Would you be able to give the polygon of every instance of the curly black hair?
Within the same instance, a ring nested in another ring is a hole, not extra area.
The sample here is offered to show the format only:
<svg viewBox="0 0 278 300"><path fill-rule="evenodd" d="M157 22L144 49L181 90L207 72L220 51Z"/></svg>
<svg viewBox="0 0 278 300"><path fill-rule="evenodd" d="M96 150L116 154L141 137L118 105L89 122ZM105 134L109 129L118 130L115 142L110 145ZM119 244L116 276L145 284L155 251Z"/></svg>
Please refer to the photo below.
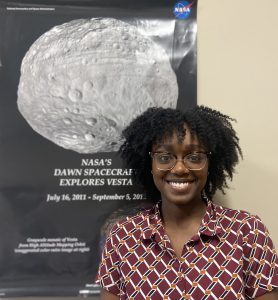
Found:
<svg viewBox="0 0 278 300"><path fill-rule="evenodd" d="M184 127L184 123L189 127L191 132L200 140L211 154L209 157L209 170L207 181L204 190L205 195L211 200L217 189L225 193L223 189L228 188L227 179L232 180L235 166L237 164L242 153L237 135L230 122L236 121L230 117L210 108L203 106L197 106L187 111L183 112L176 109L155 107L147 110L142 114L133 120L127 128L121 133L125 141L120 148L120 154L127 167L133 169L133 176L136 181L144 186L148 200L158 201L161 196L154 184L151 172L151 158L149 154L153 145L160 142L165 138L171 137L175 131L179 139L182 141L186 133Z"/></svg>

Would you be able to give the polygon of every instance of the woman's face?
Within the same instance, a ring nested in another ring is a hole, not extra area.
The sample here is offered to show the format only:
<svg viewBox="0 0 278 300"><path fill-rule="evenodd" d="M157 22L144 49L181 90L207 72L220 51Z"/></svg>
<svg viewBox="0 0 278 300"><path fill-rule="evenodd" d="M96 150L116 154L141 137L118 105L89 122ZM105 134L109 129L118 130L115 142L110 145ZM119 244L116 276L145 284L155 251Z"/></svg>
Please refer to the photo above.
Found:
<svg viewBox="0 0 278 300"><path fill-rule="evenodd" d="M202 169L198 170L189 170L183 160L183 158L189 154L201 152L203 153L208 151L200 142L197 137L191 134L189 128L185 125L186 133L183 141L178 141L177 135L175 133L170 137L165 139L160 143L153 145L152 149L152 153L159 152L173 154L178 159L172 170L158 170L159 164L156 159L152 159L152 171L154 183L161 194L162 200L171 203L179 205L189 204L193 204L194 201L201 201L201 193L206 183L208 172L208 160L205 159ZM191 157L194 161L194 156ZM167 159L166 155L165 159Z"/></svg>

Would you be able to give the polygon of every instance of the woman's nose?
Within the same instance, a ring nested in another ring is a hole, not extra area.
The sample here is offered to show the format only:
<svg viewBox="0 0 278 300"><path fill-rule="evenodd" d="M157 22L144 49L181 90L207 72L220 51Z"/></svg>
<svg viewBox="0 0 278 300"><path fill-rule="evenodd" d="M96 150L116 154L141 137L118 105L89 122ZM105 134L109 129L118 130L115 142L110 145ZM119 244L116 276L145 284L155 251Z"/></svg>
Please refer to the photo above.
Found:
<svg viewBox="0 0 278 300"><path fill-rule="evenodd" d="M190 171L186 166L183 159L177 159L175 164L173 168L171 170L172 173L181 174L185 173L189 173Z"/></svg>

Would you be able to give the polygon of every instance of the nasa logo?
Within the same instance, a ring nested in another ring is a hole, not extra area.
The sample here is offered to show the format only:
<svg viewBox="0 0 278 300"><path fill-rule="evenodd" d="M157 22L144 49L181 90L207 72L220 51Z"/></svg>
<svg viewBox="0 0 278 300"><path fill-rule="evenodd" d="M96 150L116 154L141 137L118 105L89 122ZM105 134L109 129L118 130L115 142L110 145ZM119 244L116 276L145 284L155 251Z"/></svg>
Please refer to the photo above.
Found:
<svg viewBox="0 0 278 300"><path fill-rule="evenodd" d="M191 12L191 9L192 3L190 4L186 1L180 1L176 3L174 7L173 12L176 18L181 19L187 19L189 16Z"/></svg>

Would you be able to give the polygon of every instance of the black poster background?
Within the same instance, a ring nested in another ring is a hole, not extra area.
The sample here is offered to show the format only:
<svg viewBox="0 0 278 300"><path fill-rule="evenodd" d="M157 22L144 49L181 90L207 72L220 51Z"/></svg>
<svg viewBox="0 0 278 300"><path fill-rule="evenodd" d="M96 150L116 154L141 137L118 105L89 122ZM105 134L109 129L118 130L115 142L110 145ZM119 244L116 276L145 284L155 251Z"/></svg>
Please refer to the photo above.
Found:
<svg viewBox="0 0 278 300"><path fill-rule="evenodd" d="M74 19L95 17L168 19L175 20L173 9L176 1L149 1L62 1L0 1L0 149L0 296L53 295L72 295L97 292L97 287L93 285L100 256L100 249L104 239L104 226L121 216L134 211L140 207L144 200L120 201L91 201L92 194L107 195L117 194L133 198L143 195L140 187L134 184L130 186L107 186L63 187L59 186L59 177L52 175L55 168L80 169L82 159L102 159L106 166L92 166L86 168L123 168L122 163L116 153L81 154L60 147L36 133L23 118L17 109L17 90L20 74L21 61L28 49L37 38L54 26ZM196 105L196 44L183 59L176 72L179 89L177 107L183 110ZM49 244L52 239L59 239L63 244L63 239L68 238L69 243L79 243L86 252L37 253L16 253L20 243L26 244L28 238L32 239L28 246L32 249L36 248L32 241L45 239ZM187 22L196 22L197 0L193 4L190 17L186 20L176 20L176 26L186 26ZM7 7L54 7L55 11L8 10ZM47 197L56 194L72 201L45 201ZM73 197L82 197L74 202ZM112 162L111 167L106 164Z"/></svg>

